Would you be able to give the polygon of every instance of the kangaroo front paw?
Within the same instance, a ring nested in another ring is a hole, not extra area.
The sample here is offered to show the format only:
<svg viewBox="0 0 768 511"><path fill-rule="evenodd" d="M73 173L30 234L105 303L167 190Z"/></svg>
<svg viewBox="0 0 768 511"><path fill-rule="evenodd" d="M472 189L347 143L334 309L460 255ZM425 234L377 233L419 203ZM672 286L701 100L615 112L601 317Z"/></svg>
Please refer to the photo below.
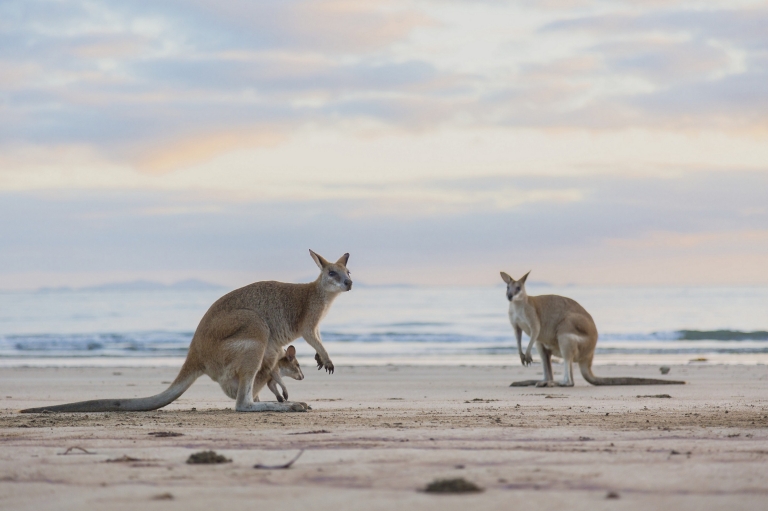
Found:
<svg viewBox="0 0 768 511"><path fill-rule="evenodd" d="M277 397L276 395L276 397L279 403L280 401L281 403L285 401L286 400L282 397L278 395Z"/></svg>
<svg viewBox="0 0 768 511"><path fill-rule="evenodd" d="M283 391L283 396L285 400L288 400L288 394L287 390L285 391Z"/></svg>
<svg viewBox="0 0 768 511"><path fill-rule="evenodd" d="M330 360L323 362L319 354L316 353L315 358L317 365L318 370L325 368L329 374L333 374L334 370L334 365Z"/></svg>

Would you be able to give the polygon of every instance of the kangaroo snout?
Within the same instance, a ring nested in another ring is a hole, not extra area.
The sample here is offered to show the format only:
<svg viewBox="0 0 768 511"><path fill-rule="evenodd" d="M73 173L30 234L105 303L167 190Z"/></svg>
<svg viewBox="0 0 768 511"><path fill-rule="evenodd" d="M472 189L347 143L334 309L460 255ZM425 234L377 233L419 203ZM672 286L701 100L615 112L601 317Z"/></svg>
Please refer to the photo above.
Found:
<svg viewBox="0 0 768 511"><path fill-rule="evenodd" d="M347 290L351 290L352 286L353 283L351 279L345 279L344 282L343 282L346 287Z"/></svg>

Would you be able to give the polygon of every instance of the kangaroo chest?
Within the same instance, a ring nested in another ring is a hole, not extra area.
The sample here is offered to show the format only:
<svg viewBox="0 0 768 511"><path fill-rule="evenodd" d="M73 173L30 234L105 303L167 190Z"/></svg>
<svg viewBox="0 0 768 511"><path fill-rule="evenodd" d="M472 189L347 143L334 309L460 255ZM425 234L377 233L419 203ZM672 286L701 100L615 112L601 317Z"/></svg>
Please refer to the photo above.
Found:
<svg viewBox="0 0 768 511"><path fill-rule="evenodd" d="M523 307L511 302L508 313L510 322L513 327L519 328L529 336L531 335L531 322Z"/></svg>
<svg viewBox="0 0 768 511"><path fill-rule="evenodd" d="M509 309L509 318L513 327L518 327L527 335L531 337L534 330L538 327L538 332L537 341L548 347L549 349L556 350L558 345L556 337L549 326L540 321L533 308L527 304L521 304L511 303Z"/></svg>

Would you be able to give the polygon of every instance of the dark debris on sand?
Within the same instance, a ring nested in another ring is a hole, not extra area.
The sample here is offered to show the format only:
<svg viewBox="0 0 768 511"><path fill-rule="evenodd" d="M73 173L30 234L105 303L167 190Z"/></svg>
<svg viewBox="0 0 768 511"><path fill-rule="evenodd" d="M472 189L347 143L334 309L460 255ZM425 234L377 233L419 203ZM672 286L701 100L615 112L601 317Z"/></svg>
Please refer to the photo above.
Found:
<svg viewBox="0 0 768 511"><path fill-rule="evenodd" d="M452 493L476 493L484 491L482 488L462 478L457 478L453 479L439 479L429 483L423 491L429 493L439 493L443 494Z"/></svg>
<svg viewBox="0 0 768 511"><path fill-rule="evenodd" d="M224 456L220 455L213 451L203 451L190 455L186 463L191 464L213 464L228 463L232 461Z"/></svg>
<svg viewBox="0 0 768 511"><path fill-rule="evenodd" d="M122 455L124 456L118 458L110 459L105 460L105 462L110 463L120 463L135 462L146 461L139 458L136 458L125 455Z"/></svg>

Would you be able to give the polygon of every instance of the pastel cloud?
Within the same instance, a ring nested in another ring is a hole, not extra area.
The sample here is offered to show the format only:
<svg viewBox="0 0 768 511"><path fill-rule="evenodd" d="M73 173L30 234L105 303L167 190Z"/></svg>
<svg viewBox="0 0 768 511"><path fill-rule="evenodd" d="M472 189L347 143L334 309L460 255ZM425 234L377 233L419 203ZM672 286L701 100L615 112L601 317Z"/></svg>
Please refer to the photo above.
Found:
<svg viewBox="0 0 768 511"><path fill-rule="evenodd" d="M594 128L637 126L701 129L704 124L710 129L764 130L768 125L768 90L759 86L768 76L768 41L764 29L768 21L768 8L756 8L699 10L661 6L656 10L645 10L629 14L603 14L553 22L542 28L544 33L586 33L595 44L584 48L584 52L601 62L600 67L582 72L566 73L563 79L593 84L592 91L581 91L582 97L588 97L580 108L547 116L542 123L589 126ZM594 94L594 86L612 81L616 89L605 94Z"/></svg>
<svg viewBox="0 0 768 511"><path fill-rule="evenodd" d="M0 215L16 220L0 226L0 266L4 282L38 282L42 275L159 275L199 276L238 284L245 278L295 278L292 268L303 267L307 247L352 250L370 282L471 283L492 282L500 265L540 268L542 280L639 283L628 269L642 268L666 282L690 283L708 279L707 265L733 268L738 283L768 282L764 267L768 221L765 205L768 113L768 10L761 2L712 0L705 9L690 1L607 2L582 0L507 2L191 1L11 1L0 3ZM277 264L261 275L264 260Z"/></svg>
<svg viewBox="0 0 768 511"><path fill-rule="evenodd" d="M413 195L373 186L346 197L318 200L239 201L196 193L122 191L4 194L0 203L0 215L20 221L4 223L0 229L0 265L4 282L41 282L32 276L42 268L72 275L89 271L101 274L162 275L167 279L195 275L235 284L258 278L300 279L307 247L328 251L348 250L354 254L360 280L371 283L406 282L425 284L493 284L500 267L517 272L535 267L540 279L561 282L647 284L694 283L767 284L768 278L764 261L768 253L768 210L763 202L768 180L766 173L743 172L690 172L671 177L634 177L548 178L537 176L426 181L414 186ZM515 204L488 200L508 194Z"/></svg>
<svg viewBox="0 0 768 511"><path fill-rule="evenodd" d="M703 123L718 129L764 130L768 112L766 27L768 8L712 7L706 12L678 4L648 2L641 10L620 3L554 2L541 11L534 5L453 3L453 18L439 19L448 7L438 3L312 1L254 2L104 2L6 2L0 9L0 93L4 99L0 136L5 143L60 144L89 144L111 158L151 171L181 167L241 147L264 147L264 133L281 140L307 124L336 125L353 122L374 122L393 130L424 130L453 125L607 129L641 127L697 130ZM514 33L487 42L494 59L458 60L450 55L454 37L484 39L483 24L491 26L506 14L530 31L523 44ZM173 159L183 147L201 147L192 158ZM219 142L200 144L208 135ZM165 155L158 148L171 146Z"/></svg>
<svg viewBox="0 0 768 511"><path fill-rule="evenodd" d="M335 0L320 2L308 0L298 0L255 2L244 0L235 0L224 4L210 0L199 0L192 3L198 8L197 16L199 25L213 26L219 29L224 41L228 39L224 34L231 34L231 38L246 42L250 46L297 49L337 53L364 52L382 48L405 36L416 27L430 23L429 19L417 10L378 0L363 3L347 0ZM180 8L188 8L189 2L177 2L173 14L178 14ZM151 10L156 3L149 1L147 5Z"/></svg>

